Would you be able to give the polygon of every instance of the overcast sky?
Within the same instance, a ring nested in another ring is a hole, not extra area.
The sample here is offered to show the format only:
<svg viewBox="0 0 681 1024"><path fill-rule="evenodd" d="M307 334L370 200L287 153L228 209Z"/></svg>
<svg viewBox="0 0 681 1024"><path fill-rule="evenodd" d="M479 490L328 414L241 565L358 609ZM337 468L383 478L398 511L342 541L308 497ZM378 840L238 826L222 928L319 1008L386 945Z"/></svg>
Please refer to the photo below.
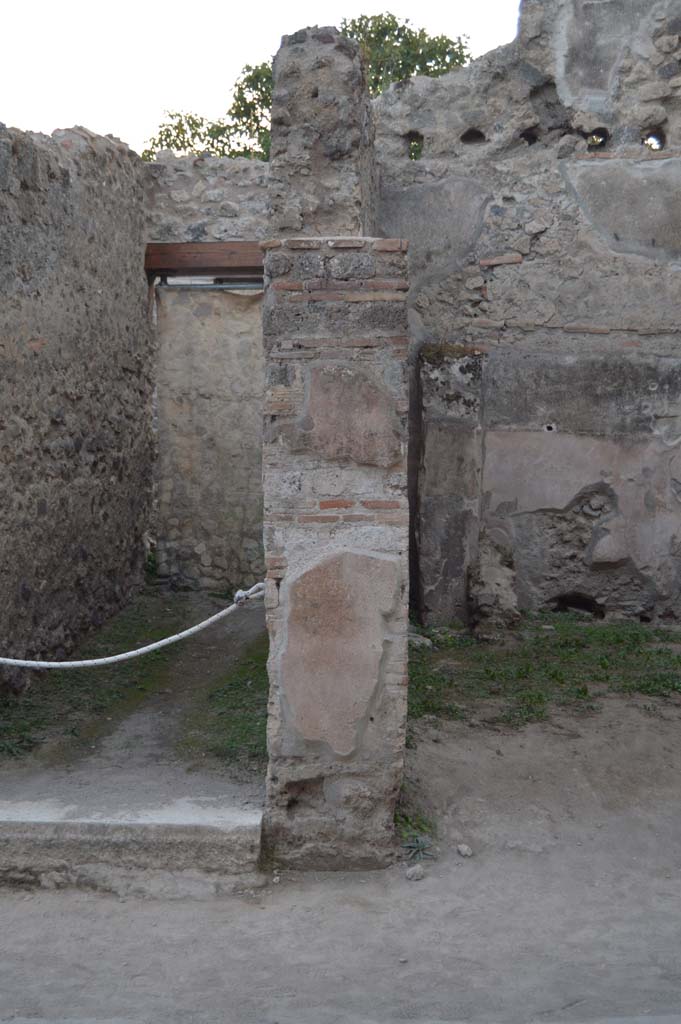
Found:
<svg viewBox="0 0 681 1024"><path fill-rule="evenodd" d="M245 63L257 64L273 56L282 35L312 24L338 24L342 18L389 11L432 34L469 35L471 51L477 56L515 37L519 0L422 0L418 3L401 0L290 0L286 3L231 3L227 0L154 0L17 0L8 0L2 11L2 56L0 60L0 122L26 130L47 132L79 123L101 134L113 133L139 151L169 110L186 110L217 118L226 110L233 81Z"/></svg>

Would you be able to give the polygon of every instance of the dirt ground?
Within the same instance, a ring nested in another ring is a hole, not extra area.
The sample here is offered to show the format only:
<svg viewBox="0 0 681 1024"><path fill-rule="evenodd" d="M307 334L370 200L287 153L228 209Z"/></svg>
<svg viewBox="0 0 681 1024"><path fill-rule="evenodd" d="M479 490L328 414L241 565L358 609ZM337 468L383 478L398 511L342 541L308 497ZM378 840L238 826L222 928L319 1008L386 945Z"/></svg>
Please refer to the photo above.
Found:
<svg viewBox="0 0 681 1024"><path fill-rule="evenodd" d="M557 1022L612 1020L681 1021L681 705L677 698L658 700L613 696L602 699L600 713L583 716L559 712L519 730L479 728L462 721L416 723L417 747L409 751L409 773L422 798L439 820L438 859L424 862L426 878L408 882L403 863L376 873L281 875L277 882L253 894L207 902L120 899L74 892L4 892L0 894L0 1020L132 1022L218 1024L387 1024L394 1021ZM474 855L466 859L455 852L458 842L470 844Z"/></svg>
<svg viewBox="0 0 681 1024"><path fill-rule="evenodd" d="M252 604L206 631L203 635L170 649L172 654L157 671L154 687L131 700L125 689L120 700L80 721L74 735L65 721L54 722L48 740L27 756L0 760L0 821L127 821L186 824L225 822L237 811L251 811L259 818L264 791L264 764L247 762L227 763L186 738L194 733L193 717L213 689L265 629L262 605ZM151 602L172 610L185 626L215 613L221 607L204 594L155 595ZM142 678L145 668L140 662L137 671ZM101 685L111 685L108 676Z"/></svg>

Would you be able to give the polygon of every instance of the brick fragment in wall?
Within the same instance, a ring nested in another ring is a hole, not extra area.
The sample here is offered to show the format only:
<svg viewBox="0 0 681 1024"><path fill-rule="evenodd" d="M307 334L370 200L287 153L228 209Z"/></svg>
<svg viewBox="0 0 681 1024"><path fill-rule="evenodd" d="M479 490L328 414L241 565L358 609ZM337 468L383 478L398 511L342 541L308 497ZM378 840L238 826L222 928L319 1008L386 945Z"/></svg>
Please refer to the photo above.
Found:
<svg viewBox="0 0 681 1024"><path fill-rule="evenodd" d="M288 290L269 288L266 293L265 342L268 379L276 389L281 412L266 428L263 455L266 559L273 559L267 601L270 653L271 702L268 740L270 753L264 831L265 850L279 863L333 867L384 863L389 855L395 802L400 783L405 729L408 517L406 495L406 368L402 350L393 344L385 302L375 304L384 312L367 325L373 345L356 349L354 303L340 299L311 303L305 311L305 326L313 352L328 354L323 363L300 359L289 341L288 322L279 312L290 307ZM322 238L324 272L337 256ZM406 276L406 255L391 281ZM279 250L266 252L266 281L269 261Z"/></svg>

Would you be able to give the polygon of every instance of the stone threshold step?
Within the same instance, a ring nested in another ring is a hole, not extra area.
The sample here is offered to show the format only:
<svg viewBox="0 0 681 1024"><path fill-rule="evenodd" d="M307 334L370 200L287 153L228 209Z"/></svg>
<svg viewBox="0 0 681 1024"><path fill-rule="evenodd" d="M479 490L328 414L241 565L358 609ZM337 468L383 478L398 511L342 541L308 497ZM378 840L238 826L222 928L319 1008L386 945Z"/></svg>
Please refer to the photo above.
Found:
<svg viewBox="0 0 681 1024"><path fill-rule="evenodd" d="M229 821L209 824L143 821L61 820L0 820L0 885L51 888L72 887L125 895L204 898L261 886L265 880L258 870L262 811L249 810L232 813Z"/></svg>

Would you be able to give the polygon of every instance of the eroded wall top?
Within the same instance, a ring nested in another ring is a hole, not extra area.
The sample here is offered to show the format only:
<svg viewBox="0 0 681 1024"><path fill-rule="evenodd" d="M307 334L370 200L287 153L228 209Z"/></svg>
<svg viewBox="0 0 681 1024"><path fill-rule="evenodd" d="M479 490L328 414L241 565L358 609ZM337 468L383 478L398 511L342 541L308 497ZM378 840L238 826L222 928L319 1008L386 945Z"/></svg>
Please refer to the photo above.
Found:
<svg viewBox="0 0 681 1024"><path fill-rule="evenodd" d="M314 28L303 29L284 39L274 62L270 196L271 233L275 237L295 234L326 235L361 235L373 230L376 185L373 146L373 126L364 72L357 43L341 34L336 28Z"/></svg>
<svg viewBox="0 0 681 1024"><path fill-rule="evenodd" d="M579 322L601 330L670 335L680 317L677 265L681 259L681 208L674 198L681 184L678 156L681 138L681 23L677 4L575 0L525 1L517 41L439 79L417 78L392 86L373 103L381 187L380 226L384 234L408 236L412 244L412 327L422 340L476 340L481 330L495 340L539 329L550 344L554 331Z"/></svg>

